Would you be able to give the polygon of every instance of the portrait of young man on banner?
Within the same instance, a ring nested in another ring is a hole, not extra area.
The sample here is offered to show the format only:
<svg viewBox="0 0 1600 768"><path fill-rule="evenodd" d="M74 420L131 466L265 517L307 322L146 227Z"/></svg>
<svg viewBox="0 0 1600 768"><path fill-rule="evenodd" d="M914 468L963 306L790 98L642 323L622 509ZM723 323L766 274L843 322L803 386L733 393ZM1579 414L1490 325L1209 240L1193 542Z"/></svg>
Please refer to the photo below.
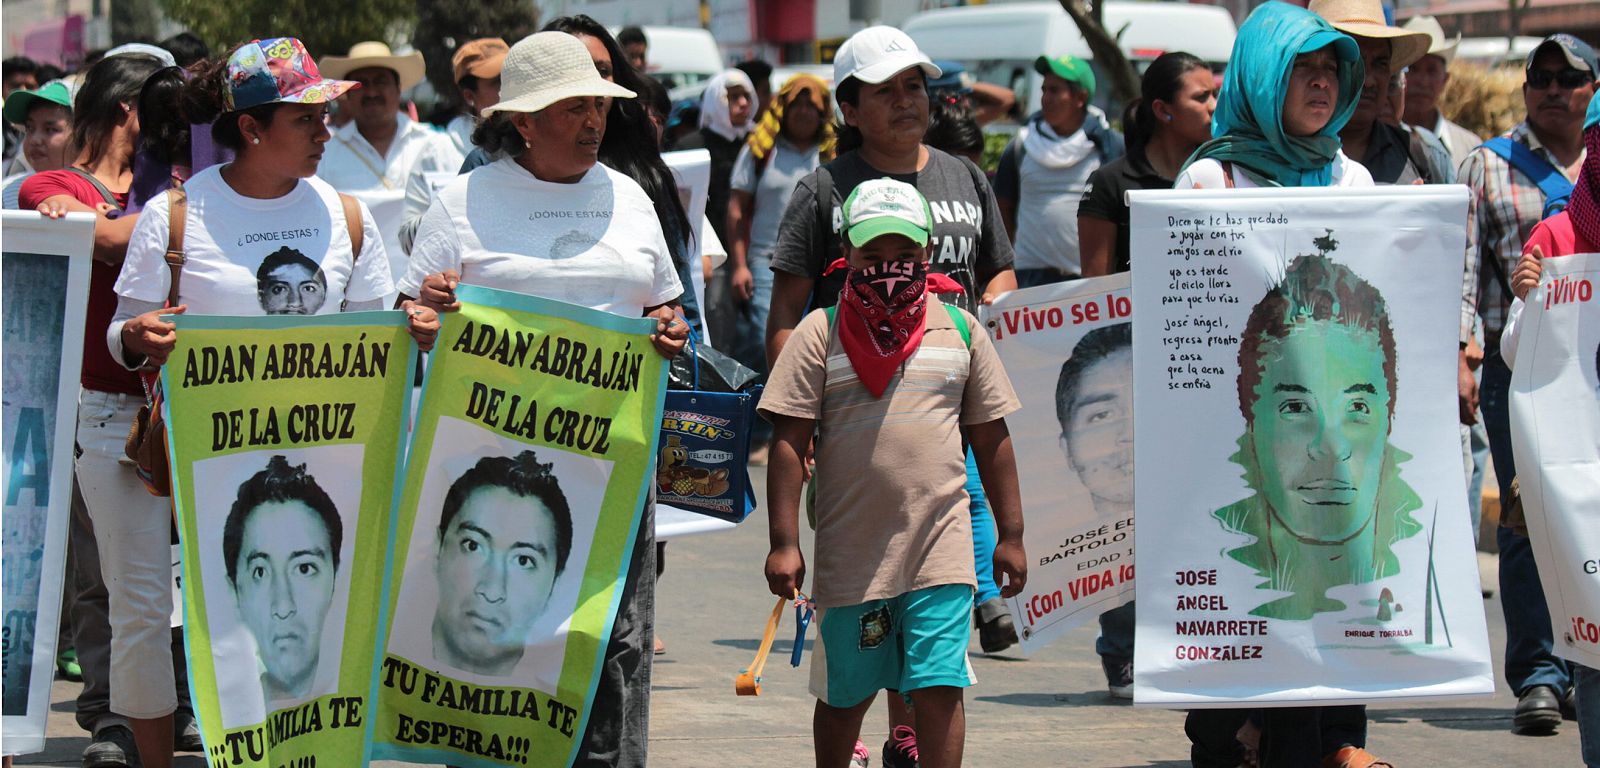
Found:
<svg viewBox="0 0 1600 768"><path fill-rule="evenodd" d="M1243 468L1245 481L1255 494L1213 513L1226 529L1252 539L1227 553L1265 579L1257 589L1291 593L1253 607L1250 614L1282 619L1306 619L1319 612L1344 610L1346 603L1326 595L1333 586L1365 583L1398 574L1402 569L1392 544L1423 531L1413 515L1422 501L1400 476L1399 465L1410 457L1389 443L1396 392L1395 340L1384 299L1377 290L1347 267L1321 255L1302 255L1291 261L1284 276L1250 312L1239 349L1238 406L1248 428L1231 460Z"/></svg>
<svg viewBox="0 0 1600 768"><path fill-rule="evenodd" d="M327 695L337 689L343 630L348 612L349 569L356 548L354 511L360 500L359 475L336 471L339 466L360 466L362 446L325 446L234 454L197 463L197 503L214 511L197 515L203 568L226 575L227 590L214 589L207 594L207 611L219 683L232 691L258 690L260 696L225 696L218 698L225 729L259 722L270 712Z"/></svg>
<svg viewBox="0 0 1600 768"><path fill-rule="evenodd" d="M428 468L405 574L399 585L406 598L398 604L390 651L447 676L494 686L524 687L554 694L565 662L567 622L574 610L610 469L608 463L547 447L533 448L461 420L442 418L438 438L464 450L438 453Z"/></svg>
<svg viewBox="0 0 1600 768"><path fill-rule="evenodd" d="M1023 406L1022 417L1012 420L1025 518L1024 546L1034 557L1027 586L1010 602L1023 652L1032 653L1084 622L1098 618L1101 634L1094 646L1106 664L1117 668L1132 662L1133 614L1127 603L1132 594L1134 498L1132 306L1129 275L1123 274L1030 288L1006 294L987 309L988 326Z"/></svg>

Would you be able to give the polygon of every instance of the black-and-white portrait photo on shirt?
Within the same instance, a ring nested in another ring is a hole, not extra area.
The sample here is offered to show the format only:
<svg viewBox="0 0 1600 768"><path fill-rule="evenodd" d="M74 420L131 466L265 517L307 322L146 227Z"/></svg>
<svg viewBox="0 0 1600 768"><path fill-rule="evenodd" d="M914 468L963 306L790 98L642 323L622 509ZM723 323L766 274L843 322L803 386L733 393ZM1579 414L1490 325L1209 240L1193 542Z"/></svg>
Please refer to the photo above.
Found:
<svg viewBox="0 0 1600 768"><path fill-rule="evenodd" d="M327 279L318 264L297 250L284 246L268 255L256 271L258 298L264 313L271 315L316 315L327 300Z"/></svg>

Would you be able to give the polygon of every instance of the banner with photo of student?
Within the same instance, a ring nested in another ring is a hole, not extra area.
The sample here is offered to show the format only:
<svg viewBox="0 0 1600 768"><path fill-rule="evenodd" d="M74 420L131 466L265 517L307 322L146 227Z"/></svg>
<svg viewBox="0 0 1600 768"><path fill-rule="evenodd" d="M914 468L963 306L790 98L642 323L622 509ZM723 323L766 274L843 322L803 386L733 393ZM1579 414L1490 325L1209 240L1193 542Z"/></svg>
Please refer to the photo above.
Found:
<svg viewBox="0 0 1600 768"><path fill-rule="evenodd" d="M180 527L190 683L210 766L363 765L384 578L381 568L390 540L395 481L401 466L416 352L402 312L384 311L301 317L176 316L178 343L163 369L175 504Z"/></svg>
<svg viewBox="0 0 1600 768"><path fill-rule="evenodd" d="M385 650L378 661L373 733L374 758L474 767L571 765L582 737L649 486L659 434L667 368L649 338L655 323L514 293L463 284L458 289L461 310L447 314L429 363L397 512L394 545L390 551Z"/></svg>
<svg viewBox="0 0 1600 768"><path fill-rule="evenodd" d="M77 405L93 240L94 216L74 213L59 221L48 220L34 212L7 212L3 216L4 239L0 262L0 360L3 391L0 426L4 465L0 481L4 504L0 519L0 581L3 586L3 626L0 630L0 728L5 756L27 754L43 750L55 663L72 486Z"/></svg>
<svg viewBox="0 0 1600 768"><path fill-rule="evenodd" d="M1134 291L1142 307L1134 322L1134 407L1138 553L1135 704L1176 707L1321 705L1491 694L1494 689L1458 429L1457 381L1467 194L1461 186L1401 186L1363 189L1291 189L1130 192Z"/></svg>
<svg viewBox="0 0 1600 768"><path fill-rule="evenodd" d="M1510 393L1511 426L1522 503L1551 618L1556 655L1592 667L1600 667L1600 462L1600 289L1600 253L1544 258L1541 286L1529 293L1520 319Z"/></svg>
<svg viewBox="0 0 1600 768"><path fill-rule="evenodd" d="M1025 549L1030 557L1028 583L1022 592L1009 601L1023 652L1030 654L1067 633L1072 628L1132 599L1134 567L1134 488L1132 390L1133 369L1131 279L1127 273L1048 285L1008 293L985 309L986 325L1022 403L1022 412L1007 419L1015 449L1025 520Z"/></svg>

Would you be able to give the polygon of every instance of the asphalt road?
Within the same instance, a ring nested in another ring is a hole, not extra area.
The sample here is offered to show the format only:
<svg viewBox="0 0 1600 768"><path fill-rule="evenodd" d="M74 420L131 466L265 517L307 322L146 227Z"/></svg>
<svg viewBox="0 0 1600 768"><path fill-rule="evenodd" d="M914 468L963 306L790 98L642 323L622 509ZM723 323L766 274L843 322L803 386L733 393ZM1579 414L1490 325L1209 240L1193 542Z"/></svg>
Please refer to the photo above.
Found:
<svg viewBox="0 0 1600 768"><path fill-rule="evenodd" d="M657 623L668 652L656 658L651 730L651 765L678 768L725 766L790 768L811 763L810 718L813 703L807 692L807 670L788 667L789 640L778 640L759 697L735 697L732 680L750 661L772 603L760 574L766 551L766 524L760 511L733 532L674 540L667 548L667 569L659 585ZM967 766L1160 766L1170 768L1189 765L1181 712L1135 708L1108 698L1093 645L1096 628L1088 625L1031 658L979 655L974 634L973 663L980 682L967 692ZM1568 722L1553 736L1522 737L1511 732L1510 713L1515 701L1502 684L1493 698L1370 708L1369 749L1400 767L1489 765L1580 766L1577 725ZM56 681L48 750L16 761L18 766L76 766L87 739L71 719L75 683ZM1493 598L1484 603L1499 674L1504 633L1501 606ZM873 766L888 729L881 704L869 715L864 739L873 752ZM180 768L204 768L198 755L180 758ZM1481 556L1492 582L1492 555Z"/></svg>

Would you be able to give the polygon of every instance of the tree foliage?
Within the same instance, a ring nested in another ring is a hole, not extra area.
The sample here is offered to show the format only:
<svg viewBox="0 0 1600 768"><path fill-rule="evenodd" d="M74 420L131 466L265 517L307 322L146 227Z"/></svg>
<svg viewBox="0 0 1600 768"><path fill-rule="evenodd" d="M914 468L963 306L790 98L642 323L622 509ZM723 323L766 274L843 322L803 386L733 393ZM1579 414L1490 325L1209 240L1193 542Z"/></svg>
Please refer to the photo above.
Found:
<svg viewBox="0 0 1600 768"><path fill-rule="evenodd" d="M352 44L365 40L390 40L395 32L404 31L418 0L343 0L334 4L323 0L159 0L166 14L198 35L218 54L238 43L258 38L289 36L300 38L314 58L345 54Z"/></svg>
<svg viewBox="0 0 1600 768"><path fill-rule="evenodd" d="M538 30L539 12L537 5L530 0L416 0L416 27L412 43L426 58L428 80L440 97L441 103L451 110L458 109L460 102L453 76L452 59L456 49L465 42L484 37L499 37L511 45Z"/></svg>

